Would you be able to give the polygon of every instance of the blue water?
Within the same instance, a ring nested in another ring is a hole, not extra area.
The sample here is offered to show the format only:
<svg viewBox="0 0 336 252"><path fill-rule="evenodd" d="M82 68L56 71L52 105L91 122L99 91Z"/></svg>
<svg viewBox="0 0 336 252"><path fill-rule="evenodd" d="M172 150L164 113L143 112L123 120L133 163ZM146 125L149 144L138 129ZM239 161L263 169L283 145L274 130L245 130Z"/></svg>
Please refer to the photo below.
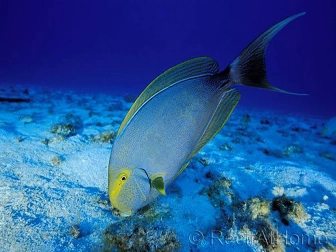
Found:
<svg viewBox="0 0 336 252"><path fill-rule="evenodd" d="M336 218L336 134L335 72L336 38L336 2L332 0L315 1L303 0L264 1L260 0L172 1L54 0L42 1L0 0L0 98L5 91L31 98L31 103L12 103L0 102L0 251L114 251L116 244L127 251L151 246L174 252L171 246L179 247L181 251L274 251L258 238L258 232L279 233L278 251L316 251L323 248L334 251L336 246L336 233L334 225ZM209 56L217 60L222 70L259 34L282 19L303 11L307 14L293 21L272 40L267 50L266 58L269 82L276 87L293 92L310 94L307 96L296 96L238 86L243 97L225 126L191 161L186 171L167 188L167 196L159 198L130 218L120 218L112 208L107 195L107 168L113 140L102 137L116 133L133 100L124 94L137 95L157 76L172 66L189 59L201 56ZM291 207L298 209L282 216L288 207L283 210L271 207L277 198L284 196L292 200ZM53 129L69 123L74 126L73 134L62 134ZM303 241L303 236L318 237L318 242ZM232 233L229 242L223 239Z"/></svg>
<svg viewBox="0 0 336 252"><path fill-rule="evenodd" d="M151 80L167 69L185 60L204 55L212 57L218 61L223 70L253 38L270 26L286 17L306 10L306 15L293 22L275 37L268 48L267 59L269 81L274 85L294 92L309 93L308 97L291 96L242 88L243 98L239 106L245 106L320 115L326 117L335 116L336 103L333 101L336 88L334 84L335 76L336 35L335 22L336 3L332 0L325 0L320 2L304 0L262 1L251 1L247 0L233 1L222 0L214 1L73 1L57 0L43 1L3 0L0 4L0 83L11 84L31 84L40 86L69 88L86 92L111 93L128 93L139 94Z"/></svg>

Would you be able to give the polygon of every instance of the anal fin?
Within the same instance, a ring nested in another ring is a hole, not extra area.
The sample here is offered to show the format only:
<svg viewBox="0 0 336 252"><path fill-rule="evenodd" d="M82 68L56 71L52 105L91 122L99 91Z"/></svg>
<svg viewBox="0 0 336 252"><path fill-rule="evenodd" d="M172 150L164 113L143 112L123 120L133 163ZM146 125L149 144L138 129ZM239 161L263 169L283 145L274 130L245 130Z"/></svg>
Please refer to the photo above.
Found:
<svg viewBox="0 0 336 252"><path fill-rule="evenodd" d="M239 101L241 96L239 92L235 89L230 89L224 93L213 115L202 136L188 158L190 159L196 155L223 127L235 108Z"/></svg>
<svg viewBox="0 0 336 252"><path fill-rule="evenodd" d="M187 162L186 164L182 166L178 173L175 175L174 180L186 169L190 162Z"/></svg>

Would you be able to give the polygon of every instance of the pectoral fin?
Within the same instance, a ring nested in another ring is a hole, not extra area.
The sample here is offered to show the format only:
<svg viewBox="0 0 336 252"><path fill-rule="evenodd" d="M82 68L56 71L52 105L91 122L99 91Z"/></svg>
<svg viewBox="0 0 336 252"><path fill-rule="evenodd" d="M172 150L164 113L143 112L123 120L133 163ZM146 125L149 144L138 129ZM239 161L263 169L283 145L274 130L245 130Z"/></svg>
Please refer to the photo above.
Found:
<svg viewBox="0 0 336 252"><path fill-rule="evenodd" d="M163 177L161 176L154 176L151 180L151 184L153 188L154 188L163 195L166 196L165 188L164 183Z"/></svg>

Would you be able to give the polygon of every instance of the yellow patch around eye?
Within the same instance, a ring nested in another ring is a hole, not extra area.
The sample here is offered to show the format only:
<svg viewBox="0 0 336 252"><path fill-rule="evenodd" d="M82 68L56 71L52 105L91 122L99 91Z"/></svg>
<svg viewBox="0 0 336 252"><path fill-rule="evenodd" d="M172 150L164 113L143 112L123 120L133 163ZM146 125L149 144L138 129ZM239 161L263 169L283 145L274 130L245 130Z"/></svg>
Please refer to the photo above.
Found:
<svg viewBox="0 0 336 252"><path fill-rule="evenodd" d="M110 194L111 197L116 197L119 193L123 185L127 180L129 177L131 173L131 170L127 170L125 169L124 171L123 169L118 177L118 178L115 182L114 186L113 186L111 191ZM125 178L127 179L122 179Z"/></svg>

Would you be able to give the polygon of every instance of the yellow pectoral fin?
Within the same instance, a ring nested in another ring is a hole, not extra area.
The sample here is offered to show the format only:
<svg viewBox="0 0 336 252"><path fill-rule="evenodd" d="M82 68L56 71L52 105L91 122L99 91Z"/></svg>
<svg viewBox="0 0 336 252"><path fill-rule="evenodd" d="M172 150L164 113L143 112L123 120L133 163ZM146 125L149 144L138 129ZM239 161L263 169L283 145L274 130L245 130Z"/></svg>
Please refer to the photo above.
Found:
<svg viewBox="0 0 336 252"><path fill-rule="evenodd" d="M164 183L163 177L161 176L153 176L153 178L151 180L151 184L153 188L154 188L163 195L166 196L165 188Z"/></svg>

